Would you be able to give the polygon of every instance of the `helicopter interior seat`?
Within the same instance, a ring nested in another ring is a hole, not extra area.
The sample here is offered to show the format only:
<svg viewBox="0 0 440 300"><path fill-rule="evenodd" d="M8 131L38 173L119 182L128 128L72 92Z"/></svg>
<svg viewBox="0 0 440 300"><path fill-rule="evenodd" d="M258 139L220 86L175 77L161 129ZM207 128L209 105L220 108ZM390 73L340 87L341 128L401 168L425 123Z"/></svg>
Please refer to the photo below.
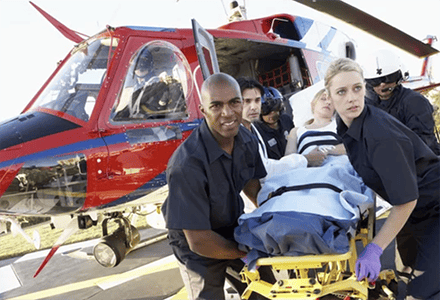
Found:
<svg viewBox="0 0 440 300"><path fill-rule="evenodd" d="M151 118L160 118L167 117L167 114L174 113L185 112L186 109L185 100L182 87L180 83L175 80L169 83L161 82L154 83L145 90L141 102L140 107L144 113L146 113Z"/></svg>
<svg viewBox="0 0 440 300"><path fill-rule="evenodd" d="M169 98L167 106L167 110L174 113L183 112L186 110L186 104L182 86L180 82L174 82L170 84L169 85Z"/></svg>
<svg viewBox="0 0 440 300"><path fill-rule="evenodd" d="M122 108L115 108L113 112L114 116L111 118L116 121L129 121L143 119L163 119L168 118L177 119L186 116L186 101L181 83L173 79L171 80L163 80L155 82L135 91L131 90L124 94L124 98L130 100L123 101L127 104L123 105L117 104Z"/></svg>

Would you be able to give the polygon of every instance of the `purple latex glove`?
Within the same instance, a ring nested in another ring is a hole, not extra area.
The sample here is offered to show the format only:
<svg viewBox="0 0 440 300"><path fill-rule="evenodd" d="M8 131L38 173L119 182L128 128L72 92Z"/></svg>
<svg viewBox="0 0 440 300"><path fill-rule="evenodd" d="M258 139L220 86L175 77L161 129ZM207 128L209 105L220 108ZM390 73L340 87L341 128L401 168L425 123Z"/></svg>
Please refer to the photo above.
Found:
<svg viewBox="0 0 440 300"><path fill-rule="evenodd" d="M383 251L381 247L373 243L368 244L360 255L356 262L355 269L356 276L358 281L363 280L361 279L367 278L369 282L373 282L378 278L381 268L380 257Z"/></svg>

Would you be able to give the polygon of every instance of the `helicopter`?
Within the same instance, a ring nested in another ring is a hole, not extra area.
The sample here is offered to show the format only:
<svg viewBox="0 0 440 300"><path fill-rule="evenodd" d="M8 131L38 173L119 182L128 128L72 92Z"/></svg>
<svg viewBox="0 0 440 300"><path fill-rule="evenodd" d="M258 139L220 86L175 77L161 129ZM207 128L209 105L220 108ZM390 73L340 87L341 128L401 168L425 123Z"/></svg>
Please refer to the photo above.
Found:
<svg viewBox="0 0 440 300"><path fill-rule="evenodd" d="M425 39L426 43L420 45L420 41L409 35L359 9L352 6L342 1L320 1L296 0L295 1L316 10L334 17L386 41L392 45L418 57L424 58L420 75L416 76L405 76L404 81L401 83L406 87L419 92L426 92L439 86L440 83L435 82L432 73L432 63L431 56L437 54L439 51L432 47L433 43L437 41L437 37L432 35L427 35Z"/></svg>
<svg viewBox="0 0 440 300"><path fill-rule="evenodd" d="M203 117L199 109L201 84L211 73L224 72L236 77L249 76L259 80L263 85L278 88L287 99L309 93L322 82L327 66L336 57L356 58L356 45L354 40L335 28L304 17L280 14L250 20L246 18L245 8L235 3L231 7L228 23L216 29L206 30L193 18L191 29L137 26L108 27L91 37L85 37L63 25L36 5L30 3L65 36L74 42L74 46L19 116L0 123L0 229L6 230L6 223L12 224L15 230L38 247L38 237L28 238L15 218L24 216L51 217L51 227L65 229L34 275L37 276L62 244L75 232L95 226L102 226L103 238L94 248L94 256L98 263L107 267L116 267L139 242L139 234L132 221L133 216L150 214L158 211L162 201L155 198L154 193L166 185L165 171L168 160L174 151L202 121ZM417 56L429 56L439 51L420 41L412 41L413 49L421 49ZM110 234L108 229L109 222L117 223L118 229Z"/></svg>

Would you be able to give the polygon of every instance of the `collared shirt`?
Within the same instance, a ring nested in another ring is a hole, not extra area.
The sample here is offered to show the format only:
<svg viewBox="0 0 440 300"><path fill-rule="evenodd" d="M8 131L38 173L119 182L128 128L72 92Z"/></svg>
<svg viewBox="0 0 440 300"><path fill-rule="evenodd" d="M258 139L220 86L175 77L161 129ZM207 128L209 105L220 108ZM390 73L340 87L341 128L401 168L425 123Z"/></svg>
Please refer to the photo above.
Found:
<svg viewBox="0 0 440 300"><path fill-rule="evenodd" d="M265 143L269 159L270 158L278 160L284 156L287 142L287 138L286 138L290 131L294 126L292 119L285 113L281 113L278 123L279 126L277 130L270 127L262 121L260 120L253 123L259 132L262 136Z"/></svg>
<svg viewBox="0 0 440 300"><path fill-rule="evenodd" d="M258 141L247 129L241 126L234 142L234 148L231 156L222 149L212 135L205 121L203 121L174 153L169 161L167 169L167 180L169 188L169 194L162 207L167 228L181 231L182 229L195 230L212 230L227 238L233 238L233 230L237 223L238 218L243 212L244 205L239 193L250 179L259 179L266 176L266 172L258 151ZM178 240L184 235L179 234Z"/></svg>
<svg viewBox="0 0 440 300"><path fill-rule="evenodd" d="M251 132L257 137L259 142L259 146L260 156L266 169L268 176L259 180L262 186L266 179L273 175L297 168L306 168L308 163L306 157L300 154L294 153L284 156L279 159L275 159L269 158L264 140L256 127L251 123Z"/></svg>
<svg viewBox="0 0 440 300"><path fill-rule="evenodd" d="M268 155L267 151L266 146L263 139L261 135L258 131L254 124L251 123L251 131L257 138L259 143L259 147L260 155L264 163L264 159L268 159Z"/></svg>
<svg viewBox="0 0 440 300"><path fill-rule="evenodd" d="M355 169L367 185L392 205L400 205L418 199L416 210L420 208L438 206L440 191L440 163L439 159L416 134L393 117L381 110L366 104L363 112L354 120L349 129L339 117L337 127L338 133L342 138L350 161Z"/></svg>
<svg viewBox="0 0 440 300"><path fill-rule="evenodd" d="M366 103L382 109L396 118L405 125L416 133L431 149L435 154L440 155L440 145L434 133L435 123L432 115L433 113L433 108L428 99L419 93L405 87L398 85L393 92L392 96L387 100L381 100L377 94L370 90L370 92L366 98Z"/></svg>

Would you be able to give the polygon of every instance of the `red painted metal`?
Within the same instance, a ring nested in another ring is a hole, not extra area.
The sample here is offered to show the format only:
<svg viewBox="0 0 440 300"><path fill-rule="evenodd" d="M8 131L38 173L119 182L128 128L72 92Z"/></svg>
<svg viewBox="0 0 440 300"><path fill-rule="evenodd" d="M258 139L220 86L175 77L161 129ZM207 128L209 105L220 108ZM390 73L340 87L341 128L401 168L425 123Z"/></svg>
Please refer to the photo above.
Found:
<svg viewBox="0 0 440 300"><path fill-rule="evenodd" d="M109 205L129 195L152 180L165 171L169 157L192 131L182 131L182 139L144 143L133 145L123 141L108 145L105 140L120 135L125 136L128 131L132 130L190 123L203 117L198 108L200 100L195 87L186 98L188 117L184 120L117 123L111 122L111 112L114 105L122 91L124 79L129 69L129 61L138 50L149 41L158 40L169 42L179 48L186 58L194 75L194 84L200 87L203 81L200 70L195 71L199 64L195 49L192 29L174 29L160 30L145 28L129 27L109 28L92 38L109 38L118 42L117 46L109 56L108 68L95 103L94 110L87 122L62 112L38 107L38 111L50 114L77 124L79 128L47 136L12 147L10 151L1 151L0 162L9 161L17 157L24 157L63 147L93 141L94 146L76 151L74 147L63 155L79 153L86 156L87 164L87 194L81 212ZM244 39L269 43L286 44L288 40L272 35L269 31L277 18L294 21L295 17L283 14L252 20L231 23L210 31L216 38ZM42 88L23 111L27 112L44 89L71 56L69 53ZM0 172L3 177L12 176L4 167ZM2 180L4 188L7 181ZM312 70L312 76L317 73Z"/></svg>
<svg viewBox="0 0 440 300"><path fill-rule="evenodd" d="M82 157L76 162L86 162L86 170L79 168L78 175L86 184L85 200L73 208L81 207L74 213L85 214L89 211L120 205L131 206L130 202L147 194L147 190L165 184L163 177L169 158L179 145L187 138L203 116L198 108L200 103L197 87L200 88L203 80L194 43L193 31L189 29L126 27L108 28L88 40L109 39L112 46L118 44L115 48L108 46L109 51L106 63L107 68L102 79L92 112L87 121L75 117L60 110L39 107L35 110L41 113L50 115L78 125L77 128L51 134L41 135L35 139L31 137L24 141L0 150L0 197L4 194L27 162L28 170L33 168L36 161L40 163L38 170L45 170L68 162L71 157ZM148 42L158 40L173 44L184 54L193 75L194 86L186 97L187 116L180 119L166 119L144 120L137 122L112 122L112 110L122 93L126 76L135 53ZM292 28L297 17L285 14L280 14L257 19L233 22L209 31L217 39L234 39L259 44L270 45L272 49L281 45L288 53L301 61L300 71L305 88L311 85L321 76L318 63L328 62L332 59L327 48L319 50L315 44L308 48L305 42L294 39L288 40L273 32L273 28L286 21L291 22ZM150 130L160 128L179 131L175 139L158 139L150 142L130 140L130 133ZM279 76L266 70L261 79L266 84L281 87L291 81L289 64L286 57L286 64L281 67ZM68 63L75 54L73 50L59 64L54 72L22 112L29 112L43 92ZM89 46L76 32L69 29L50 16L48 18L64 35L78 43L76 50L81 51ZM60 245L57 243L36 273L34 277L38 274ZM0 198L0 214L11 214L3 210L7 201ZM18 132L13 137L19 140L23 132ZM324 33L316 39L325 39ZM305 26L314 20L308 20ZM272 82L270 78L279 79ZM302 26L298 31L305 30ZM57 161L58 156L62 162Z"/></svg>
<svg viewBox="0 0 440 300"><path fill-rule="evenodd" d="M106 74L96 100L93 112L87 122L62 112L38 107L38 111L53 115L79 125L79 128L47 136L11 147L10 151L1 151L0 156L0 163L20 157L24 157L63 147L94 141L95 145L85 149L68 151L62 155L80 153L86 156L87 164L87 189L86 198L81 212L109 205L132 193L164 172L169 158L174 151L192 131L183 131L181 139L131 145L127 141L107 145L105 139L124 134L131 130L181 124L192 122L202 117L198 108L200 100L195 87L186 98L188 117L183 120L123 123L111 123L111 111L121 92L124 79L129 68L129 61L136 52L149 41L160 40L171 43L181 50L188 62L193 73L199 64L195 49L192 29L149 30L145 28L118 27L120 28L108 28L94 37L111 38L118 41L117 47L113 50ZM294 21L294 17L287 15L276 15L270 17L227 24L216 30L208 30L218 38L247 39L256 41L273 42L275 38L279 44L285 44L286 40L267 34L276 18L282 18ZM28 111L48 84L71 56L69 53L25 109L24 112ZM2 176L2 190L6 189L8 180L18 171L14 165L15 173L7 168L0 169L0 176ZM203 80L200 71L195 71L194 83L200 87Z"/></svg>

